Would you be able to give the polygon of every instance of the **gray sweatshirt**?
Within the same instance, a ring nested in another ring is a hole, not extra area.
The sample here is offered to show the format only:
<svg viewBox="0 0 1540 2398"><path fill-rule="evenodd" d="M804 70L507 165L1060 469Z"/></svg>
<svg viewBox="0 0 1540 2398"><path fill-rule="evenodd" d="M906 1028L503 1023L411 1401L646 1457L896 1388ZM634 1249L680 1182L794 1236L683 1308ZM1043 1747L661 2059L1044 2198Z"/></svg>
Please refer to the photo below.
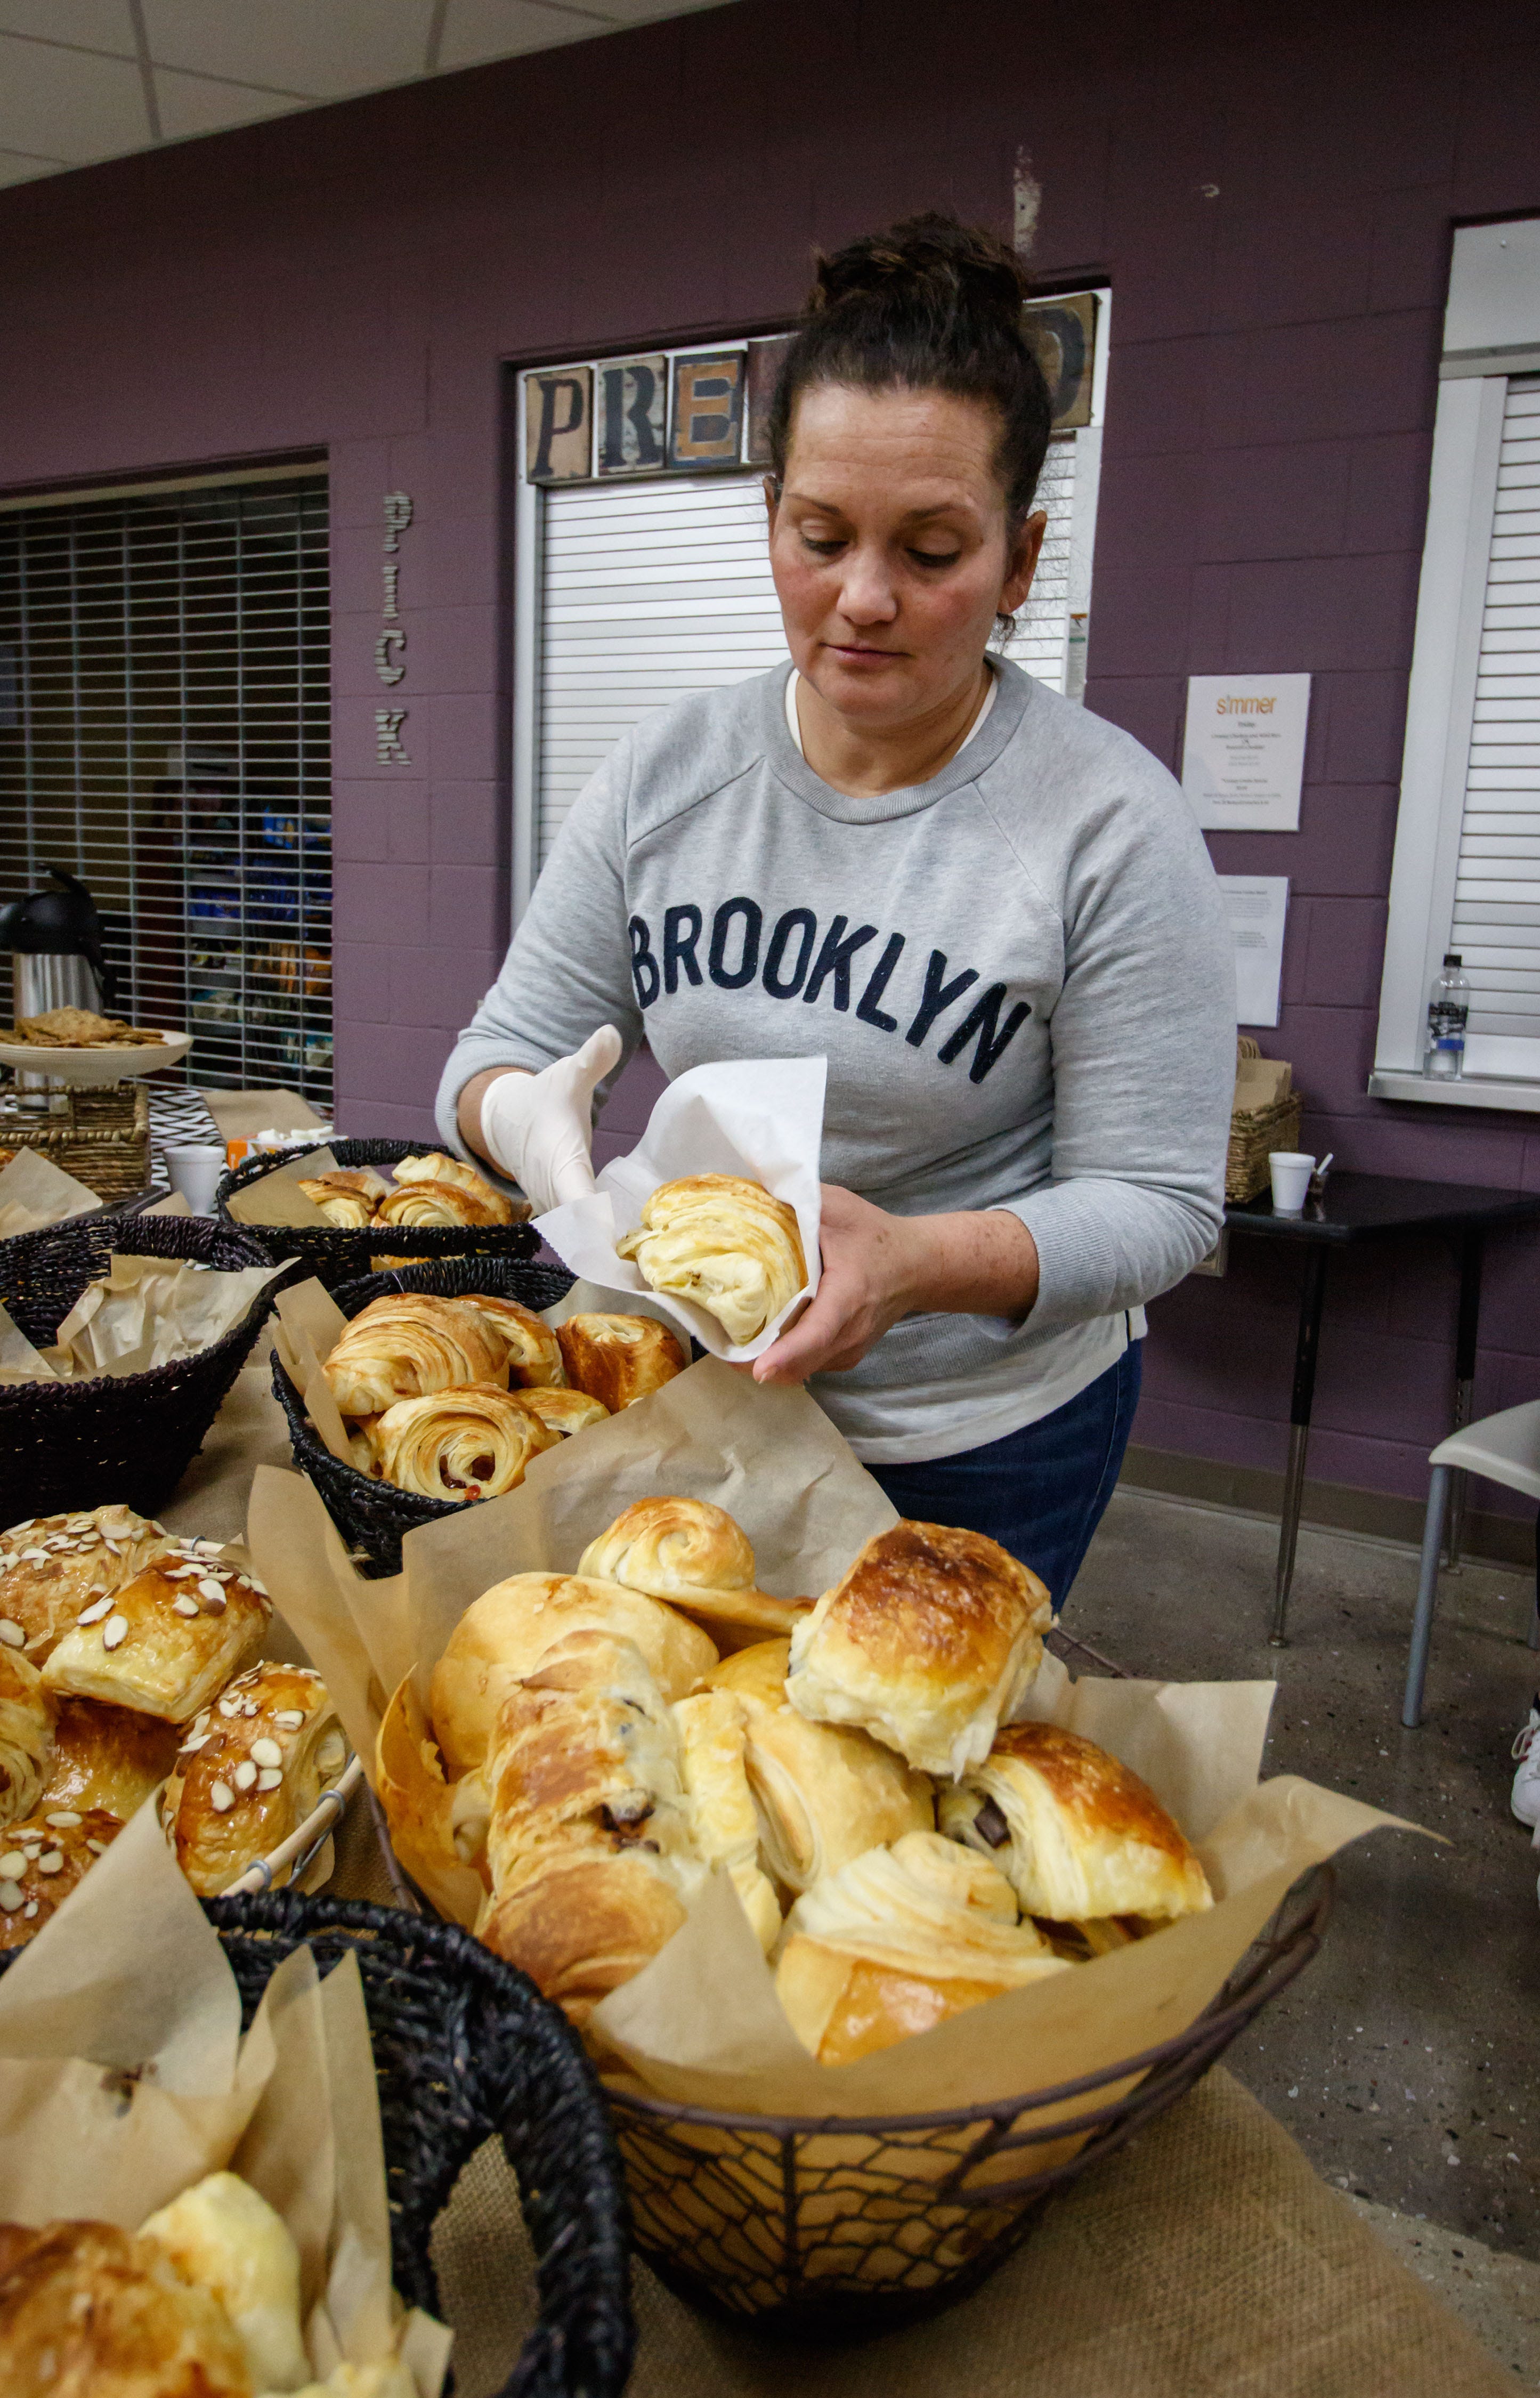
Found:
<svg viewBox="0 0 1540 2398"><path fill-rule="evenodd" d="M1032 1231L1041 1260L1040 1296L1026 1320L928 1314L903 1318L852 1371L816 1377L811 1391L864 1460L889 1462L959 1453L1037 1420L1083 1390L1123 1354L1141 1303L1179 1282L1215 1241L1236 1063L1232 950L1205 844L1178 785L1131 737L998 661L998 698L966 746L928 783L869 799L837 793L802 758L786 724L786 668L679 702L628 734L573 805L501 972L444 1070L437 1120L452 1142L458 1091L478 1071L507 1064L540 1070L611 1021L631 1053L644 1036L669 1078L708 1060L828 1055L822 1176L898 1214L1006 1208Z"/></svg>

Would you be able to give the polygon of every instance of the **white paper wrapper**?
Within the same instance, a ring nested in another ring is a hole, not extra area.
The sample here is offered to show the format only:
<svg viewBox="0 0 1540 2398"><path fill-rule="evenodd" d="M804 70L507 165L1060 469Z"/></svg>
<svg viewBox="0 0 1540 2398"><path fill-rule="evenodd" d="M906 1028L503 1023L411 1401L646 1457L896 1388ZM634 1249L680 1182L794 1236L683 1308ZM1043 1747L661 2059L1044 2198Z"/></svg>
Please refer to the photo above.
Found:
<svg viewBox="0 0 1540 2398"><path fill-rule="evenodd" d="M662 1093L638 1148L601 1171L595 1196L564 1205L535 1219L535 1229L573 1272L628 1301L648 1300L651 1309L717 1356L735 1362L752 1360L769 1347L817 1290L819 1271L820 1159L827 1060L822 1058L736 1060L704 1065L682 1075ZM749 1344L733 1344L716 1317L695 1303L653 1291L635 1264L617 1256L615 1243L639 1224L645 1201L661 1183L701 1174L732 1175L758 1182L795 1210L809 1277L794 1300Z"/></svg>

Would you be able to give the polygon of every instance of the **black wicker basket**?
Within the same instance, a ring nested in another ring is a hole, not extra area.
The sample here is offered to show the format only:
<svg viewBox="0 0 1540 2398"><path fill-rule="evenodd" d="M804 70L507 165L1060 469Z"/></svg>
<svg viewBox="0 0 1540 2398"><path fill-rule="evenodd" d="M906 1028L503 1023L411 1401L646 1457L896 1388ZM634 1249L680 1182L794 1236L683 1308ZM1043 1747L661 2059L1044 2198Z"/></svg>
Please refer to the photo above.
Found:
<svg viewBox="0 0 1540 2398"><path fill-rule="evenodd" d="M362 1572L372 1578L401 1570L401 1540L408 1530L459 1511L458 1503L409 1493L368 1475L334 1457L308 1422L300 1394L274 1354L273 1388L287 1415L295 1462L314 1483ZM514 1299L537 1311L553 1305L571 1287L574 1277L563 1268L537 1262L516 1262L489 1259L454 1260L373 1274L344 1285L332 1294L344 1314L351 1318L371 1300L393 1291L417 1291L450 1297L479 1291Z"/></svg>
<svg viewBox="0 0 1540 2398"><path fill-rule="evenodd" d="M166 1502L203 1440L271 1308L281 1276L260 1294L240 1322L211 1346L183 1359L139 1373L74 1381L34 1382L0 1387L0 1523L121 1501L151 1516ZM272 1264L267 1252L240 1228L196 1217L91 1217L0 1245L0 1300L34 1347L47 1347L87 1285L106 1272L110 1253L192 1260L227 1272Z"/></svg>
<svg viewBox="0 0 1540 2398"><path fill-rule="evenodd" d="M623 2176L595 2076L566 2019L520 1974L454 1926L373 1906L284 1893L206 1901L240 1989L244 2028L250 2024L271 1973L296 1947L308 1944L323 1974L350 1952L358 1959L374 2046L391 2225L393 2282L406 2303L439 2312L430 2246L432 2230L468 2160L487 2138L499 2135L515 2174L537 2265L540 2311L500 2398L617 2398L628 2378L636 2336L628 2300L628 2221ZM0 1955L1 1974L23 1950Z"/></svg>
<svg viewBox="0 0 1540 2398"><path fill-rule="evenodd" d="M540 1242L528 1221L512 1225L427 1227L384 1225L357 1230L239 1225L239 1229L261 1242L274 1260L296 1257L331 1289L370 1273L373 1257L383 1254L431 1260L473 1255L502 1260L532 1259ZM373 1139L328 1139L324 1141L341 1167L391 1167L408 1156L444 1153L439 1143ZM257 1152L221 1179L217 1202L221 1218L229 1222L228 1201L233 1193L250 1185L285 1162L285 1153Z"/></svg>

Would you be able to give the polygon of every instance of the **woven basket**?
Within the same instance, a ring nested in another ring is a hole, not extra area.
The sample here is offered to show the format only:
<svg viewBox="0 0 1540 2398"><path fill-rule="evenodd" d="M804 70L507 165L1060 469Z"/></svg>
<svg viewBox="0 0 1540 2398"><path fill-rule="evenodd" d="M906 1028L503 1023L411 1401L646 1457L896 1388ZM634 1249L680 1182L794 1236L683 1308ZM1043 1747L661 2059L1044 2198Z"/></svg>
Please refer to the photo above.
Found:
<svg viewBox="0 0 1540 2398"><path fill-rule="evenodd" d="M1295 1090L1281 1099L1256 1109L1233 1109L1227 1153L1224 1196L1227 1205L1243 1205L1260 1195L1270 1184L1269 1152L1299 1149L1303 1103L1302 1096ZM1248 1035L1237 1037L1237 1060L1260 1057L1259 1044Z"/></svg>
<svg viewBox="0 0 1540 2398"><path fill-rule="evenodd" d="M295 1462L313 1481L362 1573L371 1578L401 1571L401 1541L407 1530L459 1512L459 1503L410 1493L369 1476L334 1457L309 1423L299 1393L275 1353L272 1385L288 1419ZM553 1305L571 1287L574 1278L564 1268L537 1263L473 1259L456 1260L373 1274L344 1286L333 1294L344 1314L351 1318L371 1300L392 1291L415 1291L448 1297L477 1291L514 1299L537 1311Z"/></svg>
<svg viewBox="0 0 1540 2398"><path fill-rule="evenodd" d="M1331 1868L1317 1867L1299 1883L1207 2011L1180 2036L1093 2075L989 2106L900 2117L816 2119L724 2113L607 2089L628 2180L636 2245L669 2287L709 2312L790 2338L825 2341L876 2337L951 2304L978 2286L1030 2232L1045 2202L1176 2102L1317 1952L1334 1893Z"/></svg>
<svg viewBox="0 0 1540 2398"><path fill-rule="evenodd" d="M237 1325L209 1348L167 1365L127 1376L0 1387L0 1523L121 1502L152 1517L166 1502L203 1440L269 1312L277 1285L267 1287ZM194 1260L226 1272L271 1264L265 1251L240 1231L208 1219L147 1216L128 1219L91 1216L0 1244L0 1301L34 1346L47 1347L86 1285L105 1273L110 1253Z"/></svg>
<svg viewBox="0 0 1540 2398"><path fill-rule="evenodd" d="M393 1224L361 1229L238 1225L239 1230L260 1242L274 1260L300 1257L330 1290L371 1273L372 1259L381 1253L426 1260L474 1256L507 1260L533 1259L541 1244L529 1222L507 1226L415 1227ZM439 1143L358 1139L329 1139L325 1143L341 1167L390 1167L409 1156L443 1152ZM284 1156L259 1152L222 1178L217 1203L221 1219L235 1223L228 1211L228 1199L285 1162Z"/></svg>
<svg viewBox="0 0 1540 2398"><path fill-rule="evenodd" d="M34 1151L88 1187L105 1201L121 1200L144 1191L150 1182L150 1125L148 1095L142 1079L67 1091L67 1113L35 1113L8 1105L0 1106L0 1148Z"/></svg>
<svg viewBox="0 0 1540 2398"><path fill-rule="evenodd" d="M541 1999L529 1981L454 1927L368 1905L283 1893L206 1902L240 1989L244 2027L250 2025L272 1972L298 1946L308 1943L323 1974L350 1953L359 1966L374 2046L391 2225L393 2282L405 2302L438 2313L439 2297L430 2254L431 2232L464 2167L487 2138L498 2135L520 2183L522 2208L538 2263L540 2314L502 2389L501 2398L619 2398L636 2341L629 2304L627 2206L614 2141L591 2068L560 2011ZM0 1955L0 1973L25 1951Z"/></svg>

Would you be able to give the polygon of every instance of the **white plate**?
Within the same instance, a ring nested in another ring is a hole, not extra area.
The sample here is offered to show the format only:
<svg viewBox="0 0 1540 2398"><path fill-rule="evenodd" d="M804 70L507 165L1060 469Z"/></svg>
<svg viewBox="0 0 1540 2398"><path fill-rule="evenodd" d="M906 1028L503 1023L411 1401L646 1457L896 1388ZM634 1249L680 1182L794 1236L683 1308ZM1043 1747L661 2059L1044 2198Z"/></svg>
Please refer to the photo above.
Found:
<svg viewBox="0 0 1540 2398"><path fill-rule="evenodd" d="M192 1046L193 1035L177 1031L153 1044L91 1049L39 1046L0 1039L0 1064L20 1072L41 1073L78 1086L99 1086L128 1078L138 1078L181 1063Z"/></svg>

